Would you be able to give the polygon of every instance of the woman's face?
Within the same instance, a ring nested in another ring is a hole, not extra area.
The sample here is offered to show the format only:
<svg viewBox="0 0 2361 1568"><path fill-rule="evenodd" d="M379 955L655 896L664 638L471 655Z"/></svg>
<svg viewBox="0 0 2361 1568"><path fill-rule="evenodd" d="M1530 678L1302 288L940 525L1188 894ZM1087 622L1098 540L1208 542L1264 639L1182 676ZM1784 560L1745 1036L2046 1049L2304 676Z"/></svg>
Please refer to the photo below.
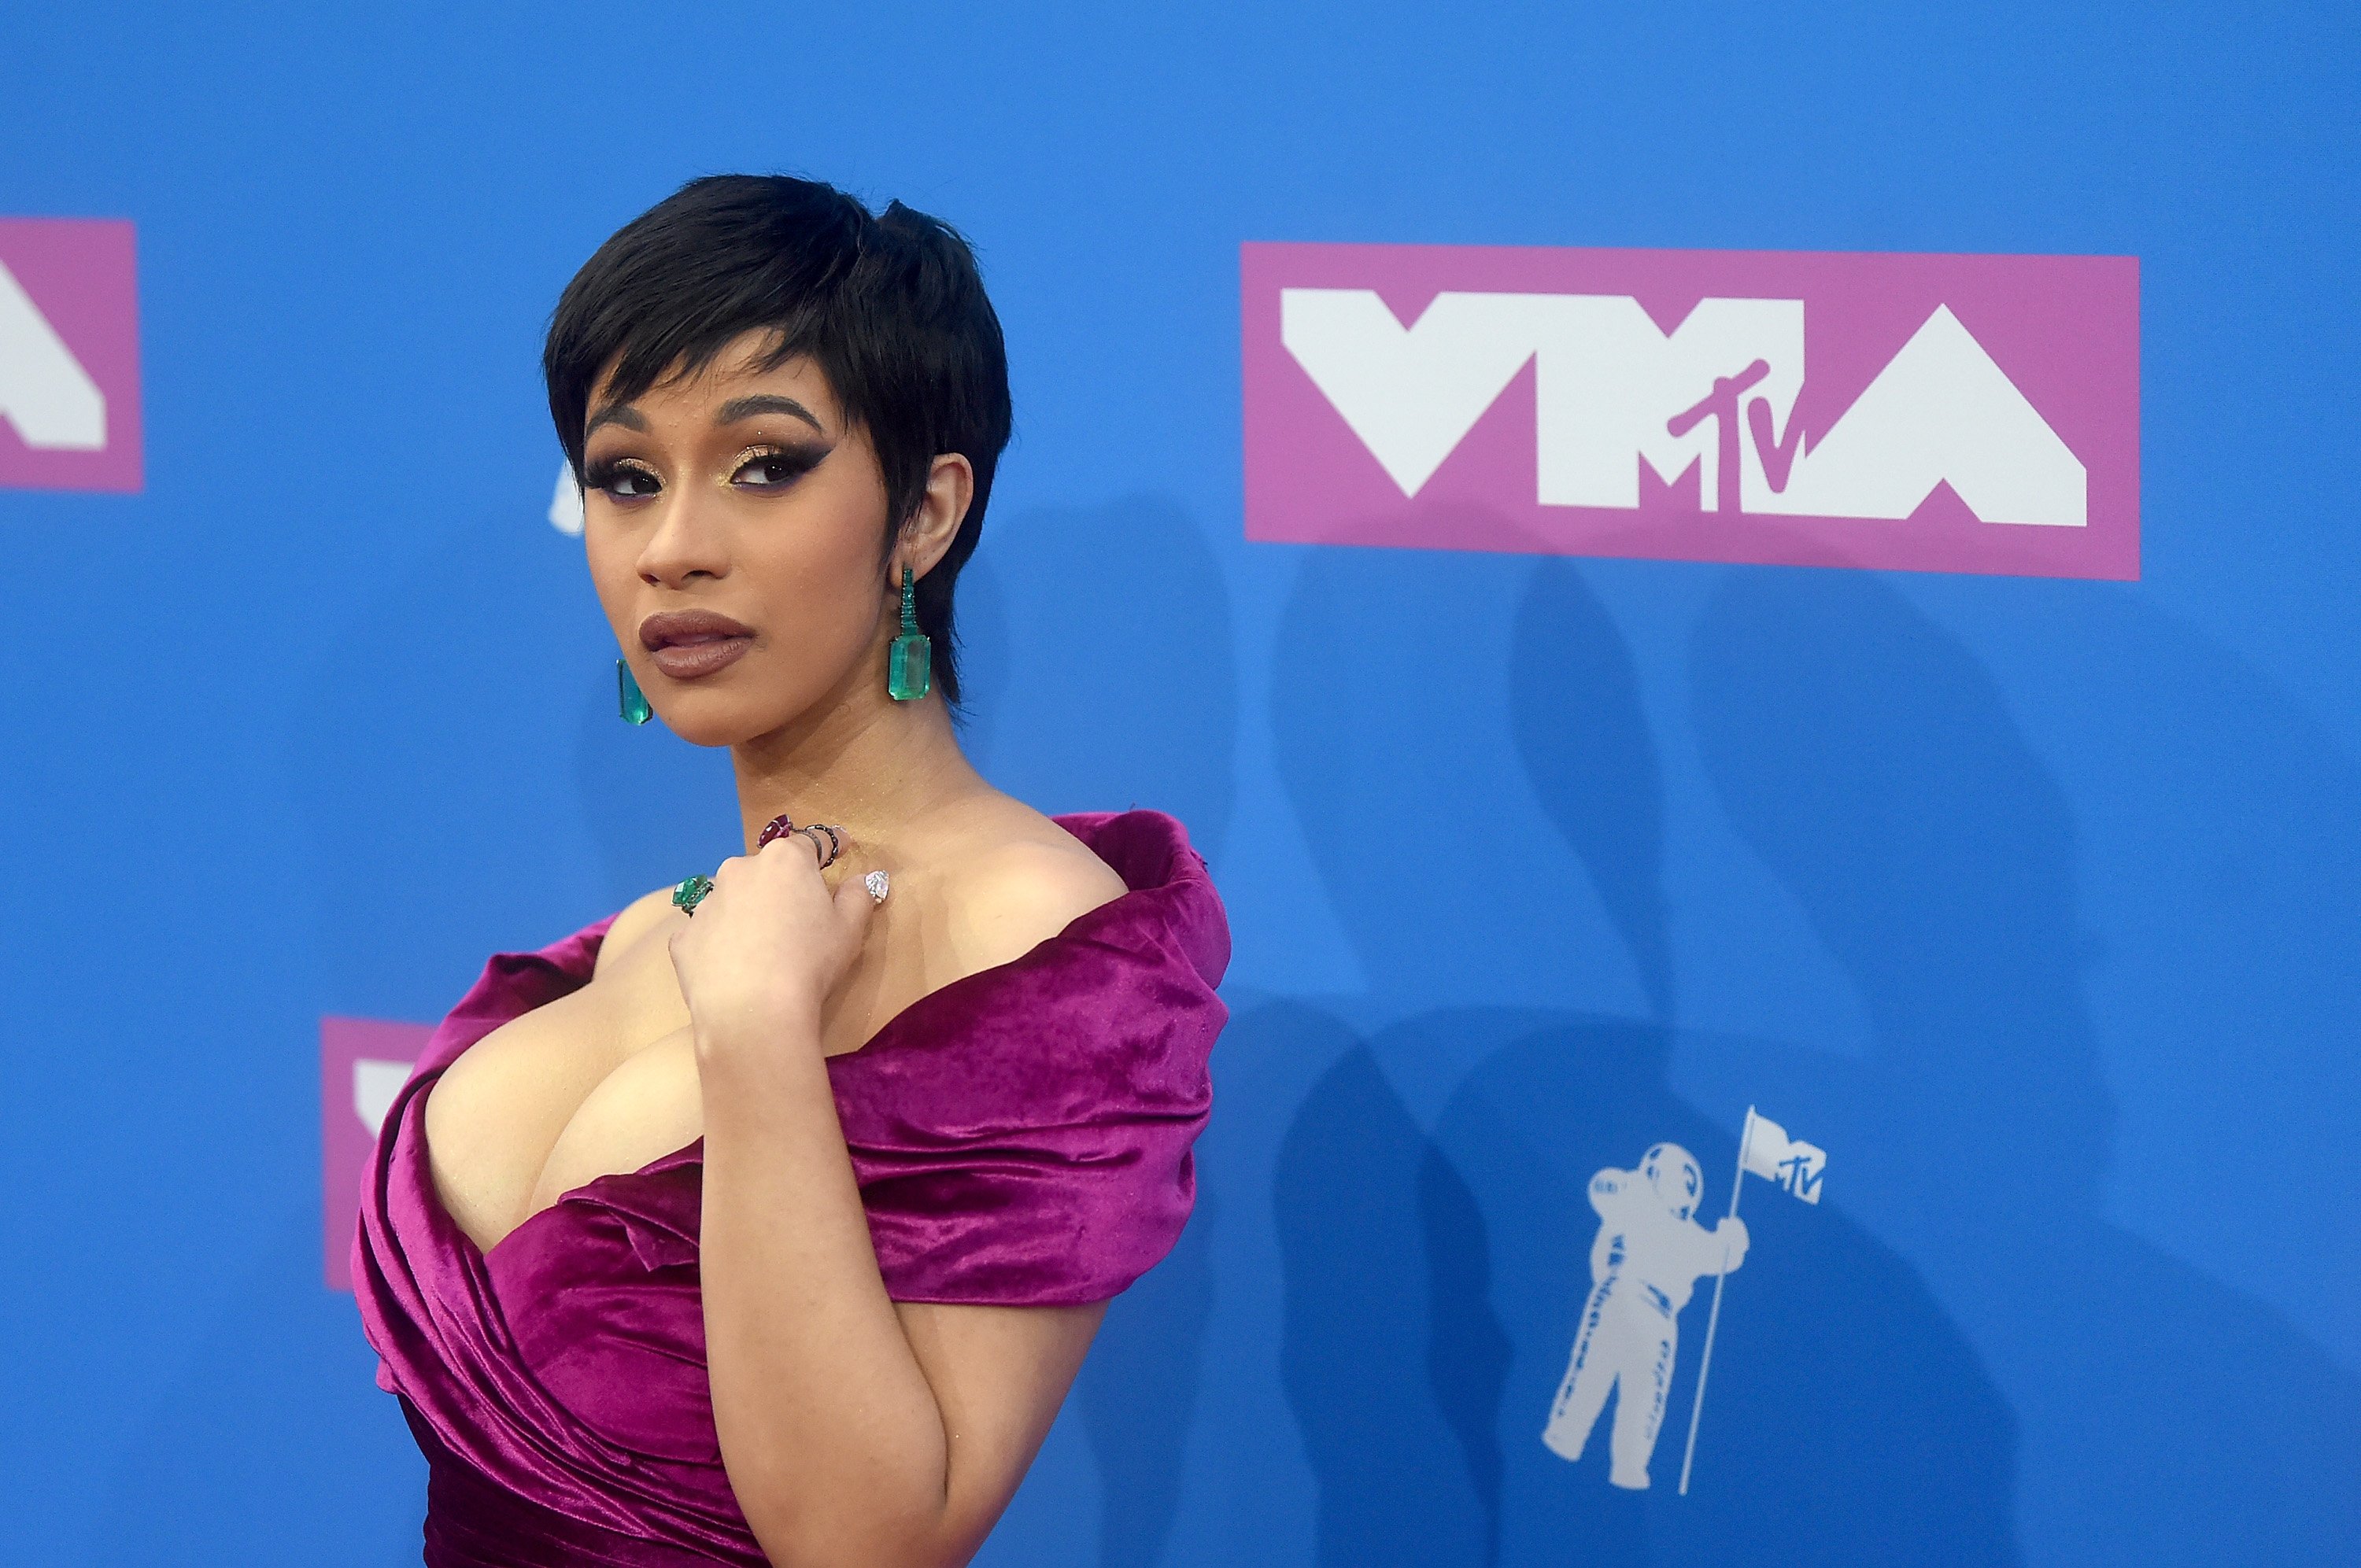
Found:
<svg viewBox="0 0 2361 1568"><path fill-rule="evenodd" d="M867 682L884 690L882 642L891 635L897 575L883 559L887 506L881 471L864 430L847 428L833 390L816 365L799 358L770 370L757 368L766 338L752 332L730 345L703 373L661 384L622 404L607 401L602 386L590 400L586 444L585 543L596 589L633 674L669 728L698 745L737 745L772 732Z"/></svg>

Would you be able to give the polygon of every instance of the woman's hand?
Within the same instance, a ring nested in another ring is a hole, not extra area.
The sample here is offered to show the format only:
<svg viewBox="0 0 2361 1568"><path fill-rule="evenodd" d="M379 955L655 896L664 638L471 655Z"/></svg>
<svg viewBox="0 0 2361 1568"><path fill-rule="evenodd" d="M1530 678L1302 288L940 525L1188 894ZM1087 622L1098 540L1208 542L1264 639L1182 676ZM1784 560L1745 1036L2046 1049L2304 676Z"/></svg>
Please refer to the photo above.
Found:
<svg viewBox="0 0 2361 1568"><path fill-rule="evenodd" d="M775 1039L782 1029L801 1025L817 1040L821 1008L857 955L875 902L858 875L848 874L832 893L820 874L817 850L809 835L796 831L774 839L752 855L727 860L713 875L714 886L670 940L669 948L701 1058L716 1047Z"/></svg>

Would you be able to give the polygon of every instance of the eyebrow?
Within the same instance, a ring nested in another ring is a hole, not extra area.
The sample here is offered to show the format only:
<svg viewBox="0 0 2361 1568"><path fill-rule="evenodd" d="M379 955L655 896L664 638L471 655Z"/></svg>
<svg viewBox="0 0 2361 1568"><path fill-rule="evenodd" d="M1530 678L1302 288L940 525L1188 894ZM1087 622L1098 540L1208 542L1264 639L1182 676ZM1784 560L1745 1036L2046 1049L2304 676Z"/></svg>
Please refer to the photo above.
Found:
<svg viewBox="0 0 2361 1568"><path fill-rule="evenodd" d="M633 408L626 403L610 403L597 412L588 420L584 432L585 439L605 424L615 423L635 432L645 433L648 427L646 420Z"/></svg>
<svg viewBox="0 0 2361 1568"><path fill-rule="evenodd" d="M820 421L806 407L793 399L774 394L759 394L731 400L721 406L715 417L716 425L726 426L760 414L777 413L799 419L809 424L818 433L825 435L826 431Z"/></svg>

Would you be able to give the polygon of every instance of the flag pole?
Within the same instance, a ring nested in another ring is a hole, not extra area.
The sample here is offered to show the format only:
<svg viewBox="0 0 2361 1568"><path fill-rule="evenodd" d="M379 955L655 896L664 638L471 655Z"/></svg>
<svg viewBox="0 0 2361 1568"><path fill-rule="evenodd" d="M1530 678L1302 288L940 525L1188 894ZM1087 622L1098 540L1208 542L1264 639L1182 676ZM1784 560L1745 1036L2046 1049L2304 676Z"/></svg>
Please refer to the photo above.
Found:
<svg viewBox="0 0 2361 1568"><path fill-rule="evenodd" d="M1729 1247L1725 1242L1721 1267L1717 1276L1693 1405L1692 1416L1677 1491L1680 1496L1687 1496L1702 1405L1728 1269ZM1734 1218L1738 1210L1752 1130L1756 1118L1754 1107L1749 1106L1742 1132L1728 1217Z"/></svg>

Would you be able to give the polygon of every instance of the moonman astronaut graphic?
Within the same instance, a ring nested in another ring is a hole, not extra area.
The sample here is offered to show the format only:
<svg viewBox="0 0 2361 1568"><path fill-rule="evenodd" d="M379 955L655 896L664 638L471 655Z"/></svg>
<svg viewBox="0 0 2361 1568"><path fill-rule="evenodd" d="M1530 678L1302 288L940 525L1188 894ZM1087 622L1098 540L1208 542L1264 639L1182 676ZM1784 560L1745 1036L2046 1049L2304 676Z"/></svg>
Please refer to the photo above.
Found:
<svg viewBox="0 0 2361 1568"><path fill-rule="evenodd" d="M1619 1390L1609 1445L1610 1484L1633 1490L1650 1486L1648 1465L1657 1439L1675 1364L1678 1314L1689 1300L1697 1277L1740 1267L1749 1245L1746 1226L1735 1217L1724 1218L1710 1234L1691 1219L1701 1188L1701 1172L1693 1156L1676 1144L1657 1144L1647 1150L1637 1170L1602 1169L1591 1180L1588 1199L1602 1220L1589 1255L1593 1283L1565 1375L1542 1437L1549 1449L1569 1461L1579 1459L1611 1390Z"/></svg>

